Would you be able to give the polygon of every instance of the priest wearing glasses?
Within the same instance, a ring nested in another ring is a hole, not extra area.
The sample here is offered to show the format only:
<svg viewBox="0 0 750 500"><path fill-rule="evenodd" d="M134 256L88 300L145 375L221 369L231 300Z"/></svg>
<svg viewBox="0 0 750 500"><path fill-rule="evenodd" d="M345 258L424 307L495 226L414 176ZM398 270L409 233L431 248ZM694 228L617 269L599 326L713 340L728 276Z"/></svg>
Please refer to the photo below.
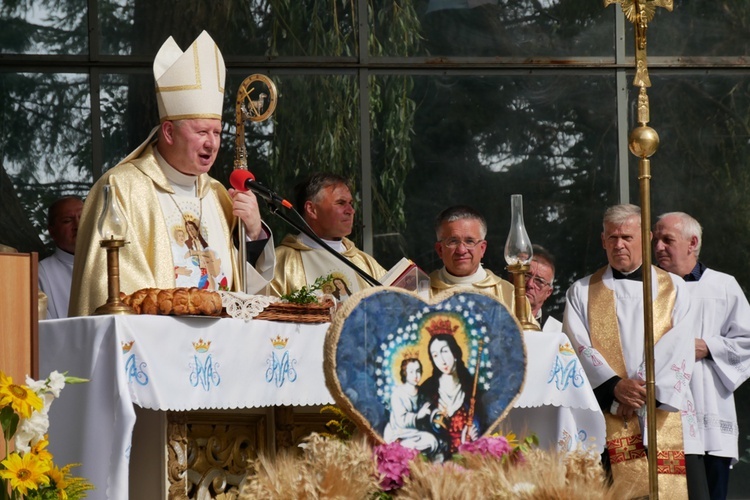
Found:
<svg viewBox="0 0 750 500"><path fill-rule="evenodd" d="M490 270L483 267L481 262L487 247L487 226L485 218L476 210L471 207L463 205L457 205L446 208L438 215L435 221L436 240L435 249L445 266L430 273L431 297L441 292L459 287L467 288L493 296L513 314L515 310L514 287L511 283L497 276Z"/></svg>
<svg viewBox="0 0 750 500"><path fill-rule="evenodd" d="M542 327L542 331L549 332L562 332L562 323L557 319L547 313L543 309L543 305L548 298L552 295L554 288L555 266L555 260L551 253L539 244L533 244L533 256L531 261L529 270L525 275L526 296L529 301L534 318Z"/></svg>

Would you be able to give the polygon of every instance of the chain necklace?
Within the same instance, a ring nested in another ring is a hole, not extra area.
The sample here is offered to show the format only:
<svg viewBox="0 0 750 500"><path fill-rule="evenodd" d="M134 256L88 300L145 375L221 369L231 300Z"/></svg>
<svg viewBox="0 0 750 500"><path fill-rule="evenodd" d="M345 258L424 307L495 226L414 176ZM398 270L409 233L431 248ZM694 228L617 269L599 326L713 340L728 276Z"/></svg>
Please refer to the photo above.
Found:
<svg viewBox="0 0 750 500"><path fill-rule="evenodd" d="M187 230L188 219L180 206L174 197L171 193L167 193L177 208L182 218L185 225L185 229ZM197 222L197 230L200 235L200 231L202 216L202 198L199 197L199 216ZM195 189L196 187L196 197L198 197L198 186L196 181Z"/></svg>

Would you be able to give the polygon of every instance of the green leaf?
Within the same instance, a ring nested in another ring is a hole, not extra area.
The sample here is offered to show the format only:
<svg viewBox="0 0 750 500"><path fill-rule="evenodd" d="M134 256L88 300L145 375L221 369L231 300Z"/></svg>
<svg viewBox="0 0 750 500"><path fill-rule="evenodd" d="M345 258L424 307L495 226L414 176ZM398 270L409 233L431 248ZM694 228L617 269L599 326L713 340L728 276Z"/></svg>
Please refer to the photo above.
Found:
<svg viewBox="0 0 750 500"><path fill-rule="evenodd" d="M318 277L314 283L314 284L308 286L304 286L297 290L285 295L282 295L281 298L291 303L300 304L308 304L317 303L318 301L317 297L314 292L321 289L326 283L332 281L332 275Z"/></svg>
<svg viewBox="0 0 750 500"><path fill-rule="evenodd" d="M6 440L10 440L15 433L20 419L18 415L14 411L10 405L6 406L0 410L0 424L3 430L3 434Z"/></svg>

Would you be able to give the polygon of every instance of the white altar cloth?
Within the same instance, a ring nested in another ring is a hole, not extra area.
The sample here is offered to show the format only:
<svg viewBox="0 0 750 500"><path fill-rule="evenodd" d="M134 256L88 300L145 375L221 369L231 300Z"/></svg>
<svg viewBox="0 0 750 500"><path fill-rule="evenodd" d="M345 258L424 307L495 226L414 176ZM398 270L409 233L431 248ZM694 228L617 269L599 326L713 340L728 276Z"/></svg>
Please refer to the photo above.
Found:
<svg viewBox="0 0 750 500"><path fill-rule="evenodd" d="M548 332L526 331L524 337L528 358L524 386L521 393L501 426L502 430L511 430L522 437L531 431L538 436L541 448L571 451L580 445L586 448L596 448L599 452L603 451L606 441L606 429L604 419L587 377L565 334L561 332Z"/></svg>
<svg viewBox="0 0 750 500"><path fill-rule="evenodd" d="M73 472L88 479L97 487L88 498L128 499L129 451L136 418L133 404L149 409L171 410L227 409L283 405L320 405L334 403L324 384L322 348L328 324L308 325L252 320L162 317L158 316L100 316L40 321L40 377L54 370L89 379L89 383L67 387L50 409L50 448L58 463L81 463ZM562 333L525 332L528 357L526 383L508 418L517 434L524 435L526 430L538 434L542 445L568 449L580 442L602 448L604 444L604 422L591 388L575 356L560 347L568 342Z"/></svg>

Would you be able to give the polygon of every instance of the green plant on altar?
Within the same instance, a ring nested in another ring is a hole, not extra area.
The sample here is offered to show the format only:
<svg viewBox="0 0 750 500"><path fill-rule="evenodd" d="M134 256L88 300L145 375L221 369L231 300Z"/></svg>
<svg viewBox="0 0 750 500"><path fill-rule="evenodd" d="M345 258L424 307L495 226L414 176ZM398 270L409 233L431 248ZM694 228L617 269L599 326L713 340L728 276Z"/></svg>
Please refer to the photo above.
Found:
<svg viewBox="0 0 750 500"><path fill-rule="evenodd" d="M45 380L36 381L27 377L27 385L14 384L12 379L0 370L0 423L2 427L6 454L0 465L0 500L41 499L64 499L73 500L86 497L86 491L93 490L93 485L83 478L73 476L70 471L74 464L58 467L53 461L53 455L46 449L49 444L47 432L49 425L49 409L53 400L58 397L66 383L82 383L88 380L74 377L69 377L54 370ZM11 441L15 450L10 451Z"/></svg>
<svg viewBox="0 0 750 500"><path fill-rule="evenodd" d="M285 300L291 303L303 305L308 304L318 303L318 298L315 292L322 289L326 283L332 281L332 274L328 274L330 275L318 277L312 285L304 286L297 290L285 295L281 295L281 299Z"/></svg>

